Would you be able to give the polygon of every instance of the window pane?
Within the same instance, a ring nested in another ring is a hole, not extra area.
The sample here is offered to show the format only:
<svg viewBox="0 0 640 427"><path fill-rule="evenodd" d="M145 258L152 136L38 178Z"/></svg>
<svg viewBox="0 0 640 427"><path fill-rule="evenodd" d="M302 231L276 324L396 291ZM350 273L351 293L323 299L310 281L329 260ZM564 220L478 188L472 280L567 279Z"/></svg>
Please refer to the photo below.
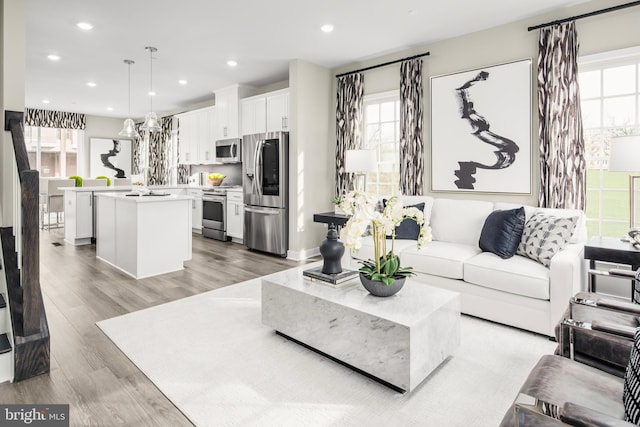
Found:
<svg viewBox="0 0 640 427"><path fill-rule="evenodd" d="M581 103L581 109L583 124L584 129L592 128L599 128L601 125L601 101L599 100L583 101Z"/></svg>
<svg viewBox="0 0 640 427"><path fill-rule="evenodd" d="M395 110L396 110L394 102L385 102L380 105L380 121L385 122L390 122L395 120Z"/></svg>
<svg viewBox="0 0 640 427"><path fill-rule="evenodd" d="M371 104L366 107L365 112L365 116L366 120L365 123L377 123L379 120L379 105L377 104Z"/></svg>
<svg viewBox="0 0 640 427"><path fill-rule="evenodd" d="M372 149L376 147L380 140L380 126L377 124L373 125L368 125L366 129L365 140L365 146Z"/></svg>
<svg viewBox="0 0 640 427"><path fill-rule="evenodd" d="M627 96L625 97L619 97L607 99L604 99L603 106L604 126L633 126L635 123L636 112L635 114L635 96Z"/></svg>
<svg viewBox="0 0 640 427"><path fill-rule="evenodd" d="M582 99L592 98L601 96L600 95L601 84L600 79L600 70L593 71L585 72L579 74L579 83L580 95Z"/></svg>
<svg viewBox="0 0 640 427"><path fill-rule="evenodd" d="M603 72L603 90L605 96L628 94L635 93L635 65L629 65L625 66L605 69Z"/></svg>
<svg viewBox="0 0 640 427"><path fill-rule="evenodd" d="M395 132L395 123L385 123L380 126L381 131L381 135L380 142L383 143L387 143L396 141Z"/></svg>

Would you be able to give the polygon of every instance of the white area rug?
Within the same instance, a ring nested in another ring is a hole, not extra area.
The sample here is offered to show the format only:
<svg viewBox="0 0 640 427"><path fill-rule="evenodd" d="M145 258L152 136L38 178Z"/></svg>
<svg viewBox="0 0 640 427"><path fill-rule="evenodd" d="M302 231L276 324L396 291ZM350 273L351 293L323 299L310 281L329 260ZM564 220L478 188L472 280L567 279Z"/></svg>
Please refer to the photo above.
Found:
<svg viewBox="0 0 640 427"><path fill-rule="evenodd" d="M555 344L544 337L467 316L461 318L461 345L458 351L411 393L399 394L374 381L279 336L261 323L260 300L260 279L256 279L100 322L99 326L110 338L196 426L497 426L514 399L524 380L541 355L554 352Z"/></svg>

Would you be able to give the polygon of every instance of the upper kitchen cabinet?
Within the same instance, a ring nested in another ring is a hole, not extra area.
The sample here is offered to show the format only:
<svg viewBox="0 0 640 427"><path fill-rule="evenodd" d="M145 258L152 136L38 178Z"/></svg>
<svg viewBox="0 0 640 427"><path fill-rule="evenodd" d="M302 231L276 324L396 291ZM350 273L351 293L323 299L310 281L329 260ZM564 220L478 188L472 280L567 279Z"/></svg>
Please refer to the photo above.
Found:
<svg viewBox="0 0 640 427"><path fill-rule="evenodd" d="M289 88L247 98L241 100L242 136L247 135L266 132L289 131Z"/></svg>
<svg viewBox="0 0 640 427"><path fill-rule="evenodd" d="M266 97L262 95L241 99L241 122L242 136L266 132Z"/></svg>
<svg viewBox="0 0 640 427"><path fill-rule="evenodd" d="M215 161L216 120L215 107L208 107L202 109L190 111L189 112L177 115L178 119L179 158L181 164L209 164Z"/></svg>
<svg viewBox="0 0 640 427"><path fill-rule="evenodd" d="M280 90L268 93L266 97L266 132L289 131L289 89Z"/></svg>
<svg viewBox="0 0 640 427"><path fill-rule="evenodd" d="M247 86L237 85L231 86L214 91L216 107L217 125L216 140L235 138L239 138L241 122L240 117L240 99L253 95L256 89Z"/></svg>

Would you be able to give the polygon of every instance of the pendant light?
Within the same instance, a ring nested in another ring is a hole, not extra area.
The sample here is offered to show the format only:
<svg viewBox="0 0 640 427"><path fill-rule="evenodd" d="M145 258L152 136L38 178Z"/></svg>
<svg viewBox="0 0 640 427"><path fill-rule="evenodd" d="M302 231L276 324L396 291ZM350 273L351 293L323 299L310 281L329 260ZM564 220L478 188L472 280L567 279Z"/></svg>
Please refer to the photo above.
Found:
<svg viewBox="0 0 640 427"><path fill-rule="evenodd" d="M153 57L153 53L157 52L157 48L148 46L144 48L149 52L150 58L150 90L149 94L150 98L150 112L145 115L145 121L141 127L141 129L151 132L158 132L162 130L162 128L159 122L156 114L153 110L152 103L153 95L152 65Z"/></svg>
<svg viewBox="0 0 640 427"><path fill-rule="evenodd" d="M130 68L131 70L131 65L135 63L133 60L125 59L123 62L128 65L128 117L130 118L125 119L123 129L119 132L119 136L130 138L139 138L139 134L136 132L134 122L131 118L131 75Z"/></svg>

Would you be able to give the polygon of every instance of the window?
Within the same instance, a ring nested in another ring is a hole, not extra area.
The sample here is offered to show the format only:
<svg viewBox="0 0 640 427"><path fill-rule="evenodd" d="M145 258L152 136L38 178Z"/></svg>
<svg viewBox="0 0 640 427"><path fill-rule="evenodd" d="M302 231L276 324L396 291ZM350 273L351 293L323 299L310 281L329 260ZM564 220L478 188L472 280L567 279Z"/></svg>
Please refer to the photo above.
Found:
<svg viewBox="0 0 640 427"><path fill-rule="evenodd" d="M367 173L366 192L377 200L399 194L399 142L400 138L399 129L400 118L399 103L399 91L393 91L378 94L365 96L363 100L364 115L363 144L365 149L371 149L376 151L377 171Z"/></svg>
<svg viewBox="0 0 640 427"><path fill-rule="evenodd" d="M608 165L610 142L612 137L639 133L638 115L640 75L640 49L624 50L580 58L579 80L587 166L586 201L587 228L589 236L620 236L625 234L629 225L629 174L621 172L608 172Z"/></svg>
<svg viewBox="0 0 640 427"><path fill-rule="evenodd" d="M78 167L77 163L78 155L78 144L82 137L82 131L78 130L25 126L25 140L31 168L38 170L41 177L65 177L77 175Z"/></svg>

